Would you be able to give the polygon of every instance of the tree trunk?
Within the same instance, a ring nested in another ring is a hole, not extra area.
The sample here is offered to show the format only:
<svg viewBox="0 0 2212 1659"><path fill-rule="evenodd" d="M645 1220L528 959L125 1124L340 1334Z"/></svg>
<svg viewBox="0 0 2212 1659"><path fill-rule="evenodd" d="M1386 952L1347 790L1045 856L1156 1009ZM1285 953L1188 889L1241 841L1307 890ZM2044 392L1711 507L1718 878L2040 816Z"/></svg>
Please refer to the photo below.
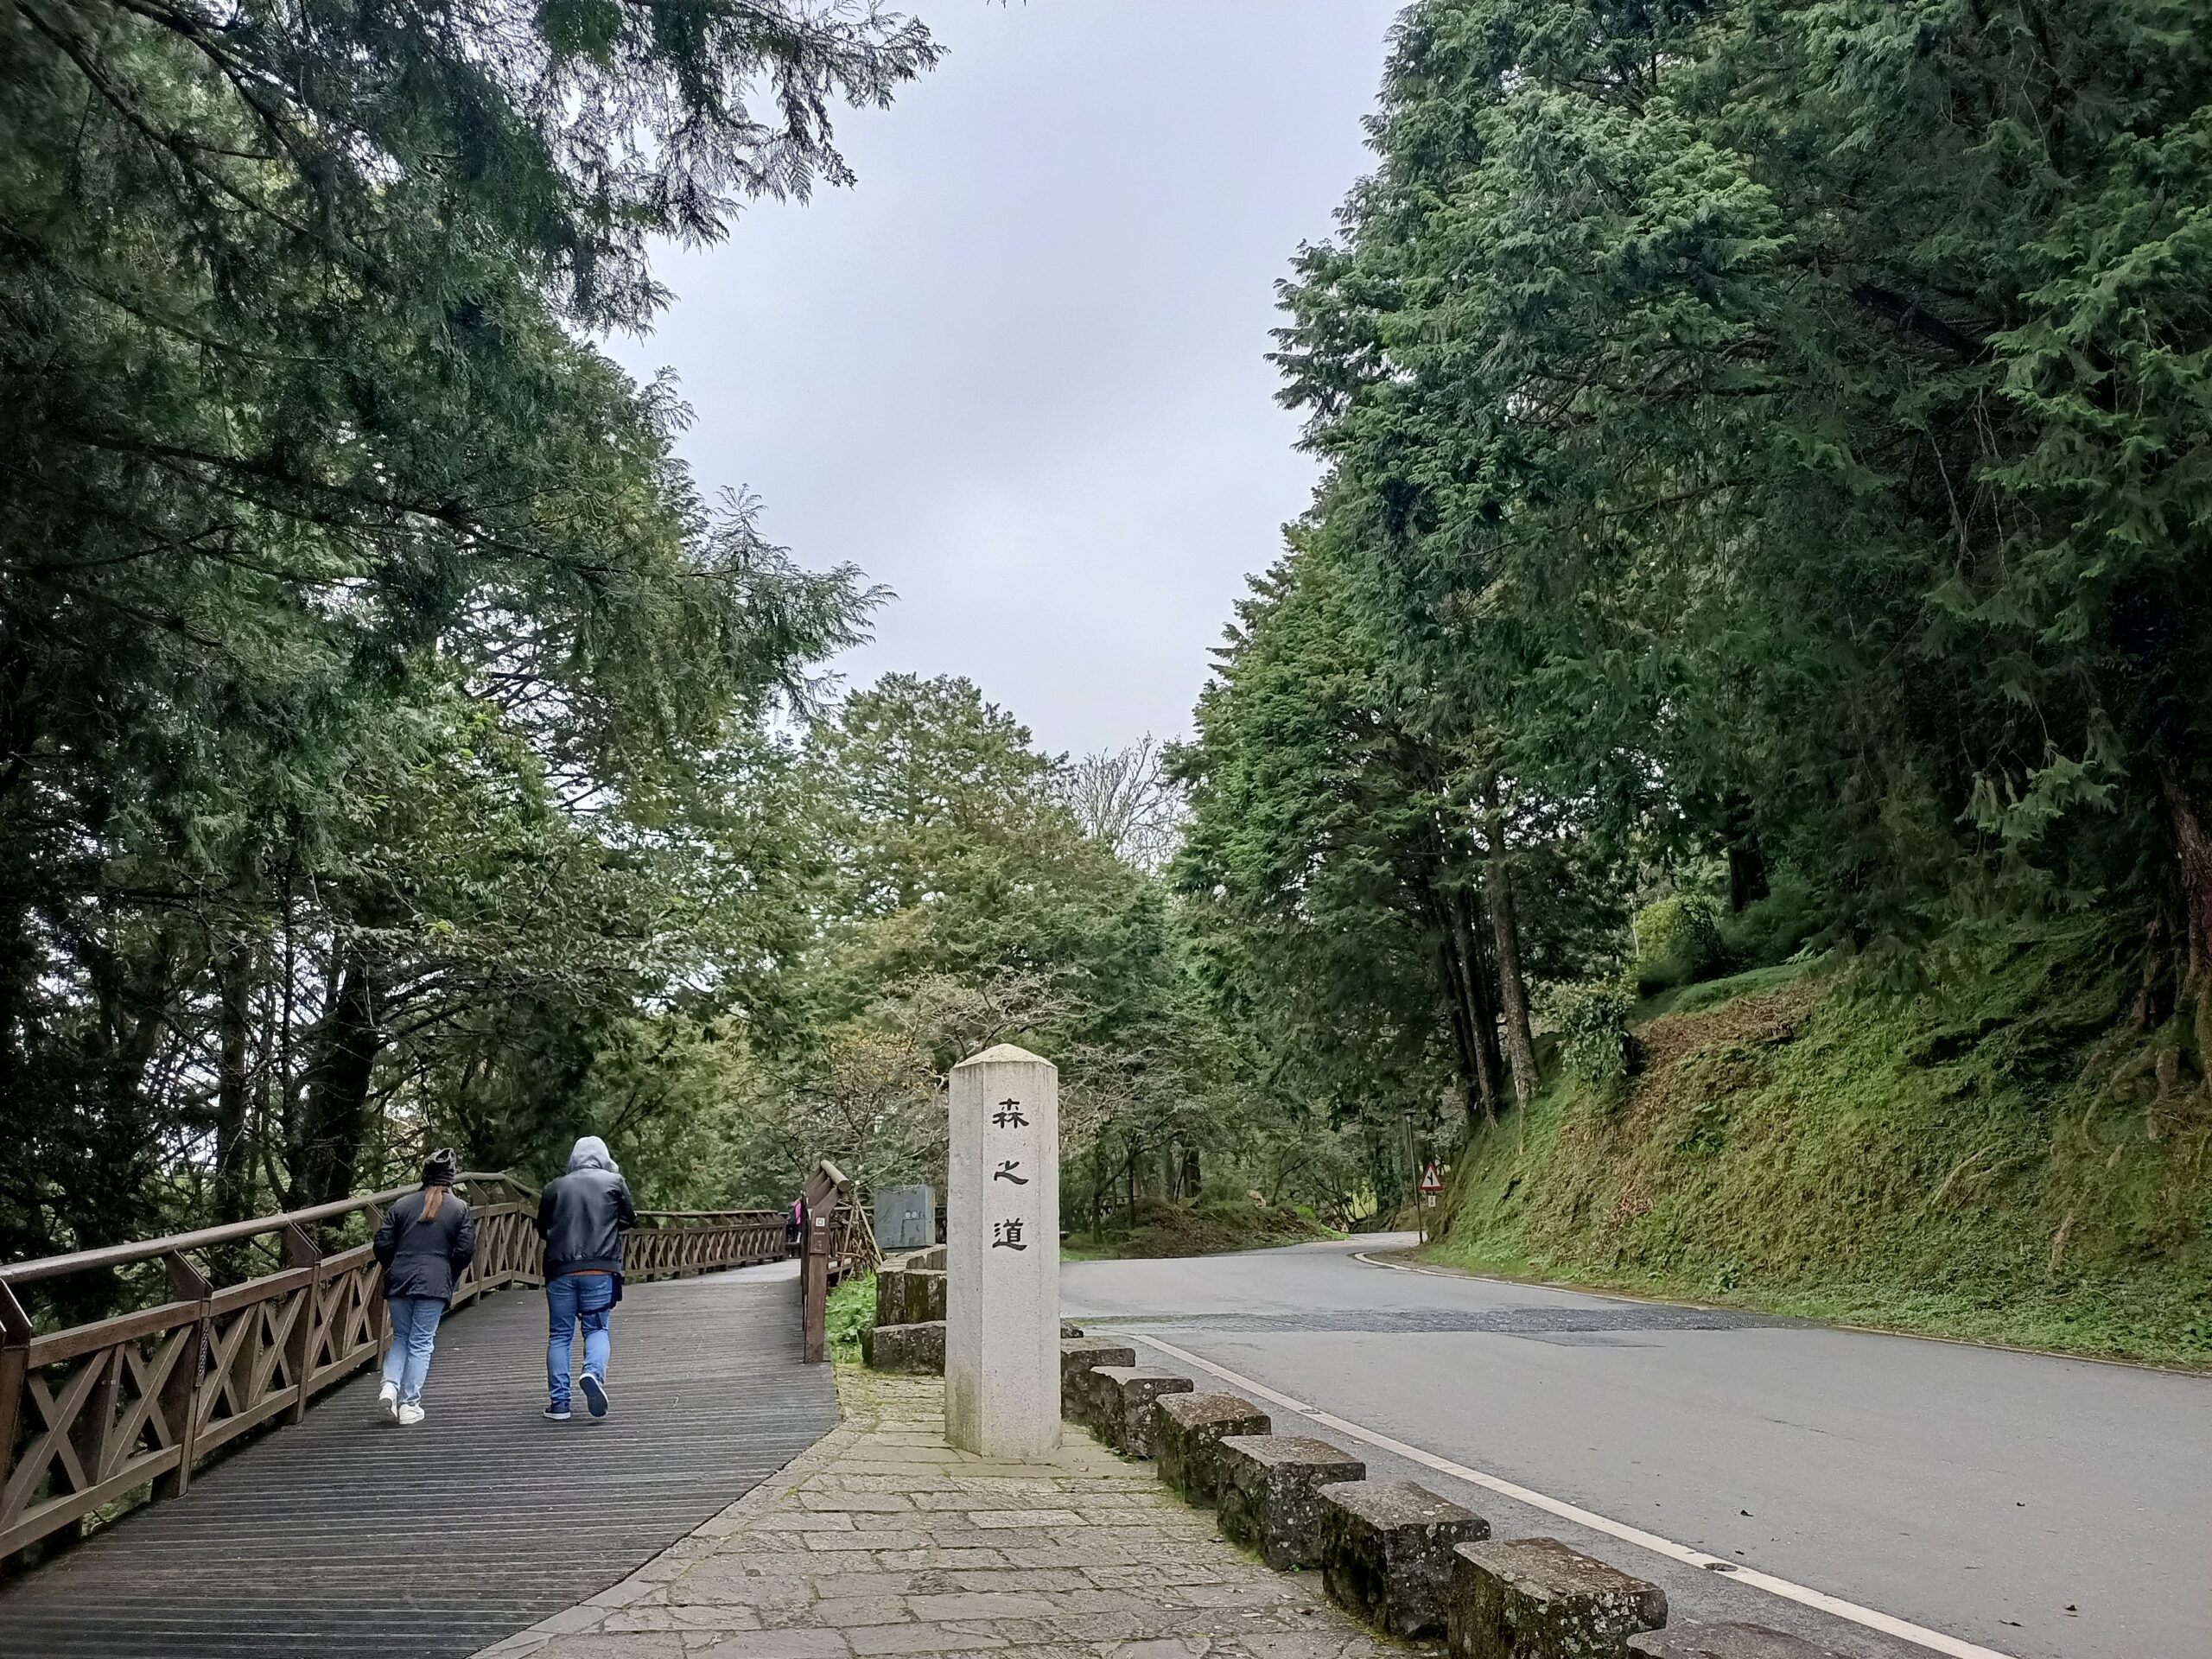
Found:
<svg viewBox="0 0 2212 1659"><path fill-rule="evenodd" d="M1446 899L1454 947L1464 986L1467 1013L1473 1033L1473 1052L1485 1115L1490 1122L1496 1122L1502 1104L1504 1062L1498 1043L1497 998L1487 962L1474 933L1465 890L1454 887Z"/></svg>
<svg viewBox="0 0 2212 1659"><path fill-rule="evenodd" d="M143 950L120 953L102 944L93 952L92 982L99 1017L86 1058L97 1063L98 1104L80 1128L82 1157L62 1205L81 1243L93 1246L126 1240L152 1218L149 1204L156 1166L158 1113L147 1091L147 1073L174 1019L179 991L199 970L200 963L181 950L174 927L164 925Z"/></svg>
<svg viewBox="0 0 2212 1659"><path fill-rule="evenodd" d="M1756 838L1731 843L1727 850L1731 913L1739 913L1751 904L1768 896L1770 890L1765 862Z"/></svg>
<svg viewBox="0 0 2212 1659"><path fill-rule="evenodd" d="M224 950L215 963L219 993L219 1067L216 1120L215 1212L218 1222L239 1221L250 1216L254 1159L247 1132L251 1082L251 998L256 952L249 943L240 938Z"/></svg>
<svg viewBox="0 0 2212 1659"><path fill-rule="evenodd" d="M1516 915L1496 782L1492 780L1486 791L1486 890L1496 946L1498 980L1510 1053L1514 1092L1518 1107L1525 1112L1533 1102L1537 1077L1525 979L1522 964Z"/></svg>
<svg viewBox="0 0 2212 1659"><path fill-rule="evenodd" d="M2131 1006L2131 1020L2139 1031L2147 1032L2164 1023L2171 1013L2175 975L2171 944L2173 929L2169 914L2170 900L2162 900L2152 911L2145 929L2142 967L2137 993Z"/></svg>
<svg viewBox="0 0 2212 1659"><path fill-rule="evenodd" d="M2186 953L2177 1011L2187 1010L2191 1017L2201 1071L2212 1080L2212 835L2208 835L2204 812L2191 791L2177 772L2169 768L2161 774L2175 844Z"/></svg>
<svg viewBox="0 0 2212 1659"><path fill-rule="evenodd" d="M1465 997L1448 930L1440 930L1437 943L1439 980L1451 1031L1458 1091L1464 1113L1471 1125L1477 1122L1479 1099L1474 1034L1465 1006Z"/></svg>
<svg viewBox="0 0 2212 1659"><path fill-rule="evenodd" d="M1190 1198L1195 1201L1201 1194L1203 1182L1199 1149L1194 1147L1185 1147L1184 1157L1183 1181L1185 1192Z"/></svg>
<svg viewBox="0 0 2212 1659"><path fill-rule="evenodd" d="M34 998L41 966L28 894L16 890L16 884L29 874L22 863L0 862L0 1102L6 1102L19 1134L29 1121L29 1097L38 1084L30 1074L31 1033L35 1027ZM29 1185L17 1217L35 1231L9 1241L32 1255L46 1254L48 1220L40 1205L28 1201ZM6 851L13 855L17 848L10 843Z"/></svg>
<svg viewBox="0 0 2212 1659"><path fill-rule="evenodd" d="M1732 798L1726 810L1726 830L1730 912L1739 913L1752 904L1770 895L1769 874L1753 820L1750 801L1740 796Z"/></svg>
<svg viewBox="0 0 2212 1659"><path fill-rule="evenodd" d="M372 970L359 950L349 950L325 1025L324 1038L307 1089L306 1133L301 1165L294 1173L298 1202L309 1205L335 1201L352 1194L366 1129L370 1084L383 1039L376 1017L380 996Z"/></svg>

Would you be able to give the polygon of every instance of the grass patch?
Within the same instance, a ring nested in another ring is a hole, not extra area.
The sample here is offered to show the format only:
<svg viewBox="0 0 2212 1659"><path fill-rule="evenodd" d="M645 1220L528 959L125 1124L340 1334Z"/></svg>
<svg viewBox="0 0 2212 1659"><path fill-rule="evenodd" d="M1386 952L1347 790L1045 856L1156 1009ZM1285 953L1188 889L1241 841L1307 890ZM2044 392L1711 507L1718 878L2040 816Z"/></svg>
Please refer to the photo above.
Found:
<svg viewBox="0 0 2212 1659"><path fill-rule="evenodd" d="M1912 987L1793 964L1675 990L1643 1006L1635 1077L1610 1101L1556 1080L1522 1122L1481 1131L1457 1162L1437 1261L1463 1268L2088 1355L2212 1367L2212 1105L2201 1090L2173 1090L2129 1047L2158 1040L2123 1033L2126 981L2103 936L2087 931L1945 952Z"/></svg>
<svg viewBox="0 0 2212 1659"><path fill-rule="evenodd" d="M1344 1236L1311 1217L1292 1208L1236 1202L1185 1205L1141 1200L1136 1209L1134 1225L1109 1226L1102 1236L1079 1229L1063 1241L1062 1255L1067 1260L1156 1259L1235 1252Z"/></svg>
<svg viewBox="0 0 2212 1659"><path fill-rule="evenodd" d="M1810 958L1747 970L1720 978L1681 986L1643 1000L1637 1007L1637 1019L1643 1022L1669 1014L1700 1012L1742 996L1777 989L1815 971L1818 965Z"/></svg>
<svg viewBox="0 0 2212 1659"><path fill-rule="evenodd" d="M861 1332L874 1329L875 1315L875 1274L872 1272L848 1277L830 1290L825 1309L827 1338L833 1361L854 1364L861 1363Z"/></svg>

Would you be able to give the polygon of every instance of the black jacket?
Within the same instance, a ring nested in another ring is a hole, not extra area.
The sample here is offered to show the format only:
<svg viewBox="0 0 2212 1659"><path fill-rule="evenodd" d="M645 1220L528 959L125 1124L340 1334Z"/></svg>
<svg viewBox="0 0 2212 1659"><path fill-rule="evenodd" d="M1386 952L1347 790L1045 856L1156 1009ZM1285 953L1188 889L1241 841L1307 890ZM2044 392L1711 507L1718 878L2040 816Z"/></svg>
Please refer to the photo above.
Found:
<svg viewBox="0 0 2212 1659"><path fill-rule="evenodd" d="M621 1230L634 1225L637 1213L625 1178L613 1170L588 1165L573 1168L543 1188L537 1226L544 1244L544 1274L549 1280L568 1273L594 1270L619 1274L622 1267Z"/></svg>
<svg viewBox="0 0 2212 1659"><path fill-rule="evenodd" d="M384 1266L385 1297L426 1297L449 1302L457 1280L473 1260L476 1250L475 1221L465 1202L448 1188L436 1216L427 1222L421 1219L427 1193L420 1190L396 1200L380 1224L373 1245L375 1257Z"/></svg>

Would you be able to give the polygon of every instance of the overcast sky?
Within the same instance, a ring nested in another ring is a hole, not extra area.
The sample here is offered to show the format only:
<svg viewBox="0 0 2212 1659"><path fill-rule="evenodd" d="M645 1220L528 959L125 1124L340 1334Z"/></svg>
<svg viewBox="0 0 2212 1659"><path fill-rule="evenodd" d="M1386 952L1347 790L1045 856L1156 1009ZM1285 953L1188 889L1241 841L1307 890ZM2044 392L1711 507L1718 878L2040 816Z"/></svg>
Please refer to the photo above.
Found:
<svg viewBox="0 0 2212 1659"><path fill-rule="evenodd" d="M1029 725L1045 747L1078 753L1187 730L1191 707L1244 577L1276 556L1281 524L1304 509L1315 478L1267 362L1274 289L1300 241L1328 235L1342 196L1370 161L1362 142L1396 0L913 0L948 56L886 112L847 113L838 132L858 186L746 213L729 243L703 254L664 254L658 269L679 296L652 337L609 346L637 373L672 367L697 418L683 445L703 486L744 486L762 498L766 533L817 568L849 560L899 595L876 619L876 641L838 665L855 684L892 670L967 675Z"/></svg>

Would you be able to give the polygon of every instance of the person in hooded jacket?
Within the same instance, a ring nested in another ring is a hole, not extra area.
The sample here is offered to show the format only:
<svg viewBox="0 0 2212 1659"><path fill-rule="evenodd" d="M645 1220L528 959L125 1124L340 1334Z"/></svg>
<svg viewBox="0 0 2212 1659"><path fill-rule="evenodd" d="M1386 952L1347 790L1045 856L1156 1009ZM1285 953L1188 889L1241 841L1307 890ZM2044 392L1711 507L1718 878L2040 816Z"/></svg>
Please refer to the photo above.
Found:
<svg viewBox="0 0 2212 1659"><path fill-rule="evenodd" d="M595 1135L578 1139L568 1161L567 1173L543 1188L537 1225L544 1243L544 1277L549 1313L548 1377L550 1402L542 1415L561 1422L570 1419L572 1344L579 1323L585 1332L585 1359L581 1387L592 1417L605 1417L609 1408L607 1374L611 1351L610 1316L621 1292L622 1231L636 1224L632 1197L604 1141Z"/></svg>
<svg viewBox="0 0 2212 1659"><path fill-rule="evenodd" d="M423 1167L422 1188L398 1199L385 1215L373 1241L373 1254L384 1269L385 1294L393 1332L385 1364L378 1405L386 1416L404 1427L419 1423L425 1414L420 1401L432 1357L436 1332L459 1279L473 1260L476 1248L476 1224L468 1207L453 1191L458 1159L451 1148L434 1152Z"/></svg>

